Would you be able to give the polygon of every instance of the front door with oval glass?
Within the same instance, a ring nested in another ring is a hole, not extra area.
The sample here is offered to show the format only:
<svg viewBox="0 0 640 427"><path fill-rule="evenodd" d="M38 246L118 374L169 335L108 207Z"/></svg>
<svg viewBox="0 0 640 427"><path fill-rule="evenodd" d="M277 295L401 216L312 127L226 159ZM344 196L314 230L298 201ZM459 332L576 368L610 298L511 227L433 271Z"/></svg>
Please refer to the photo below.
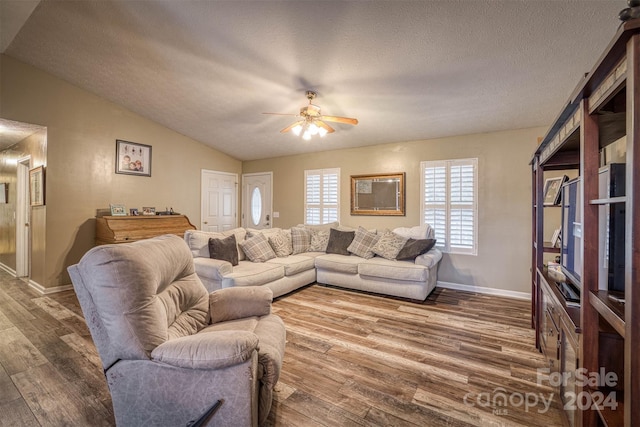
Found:
<svg viewBox="0 0 640 427"><path fill-rule="evenodd" d="M259 229L272 227L272 171L263 173L243 174L243 211L242 219L243 227Z"/></svg>

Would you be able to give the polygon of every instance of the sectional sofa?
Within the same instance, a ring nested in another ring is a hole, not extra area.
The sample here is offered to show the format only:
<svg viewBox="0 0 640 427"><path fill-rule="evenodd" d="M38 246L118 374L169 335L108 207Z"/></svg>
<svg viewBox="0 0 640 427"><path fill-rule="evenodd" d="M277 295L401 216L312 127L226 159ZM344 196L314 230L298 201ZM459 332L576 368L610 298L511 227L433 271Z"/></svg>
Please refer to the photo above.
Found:
<svg viewBox="0 0 640 427"><path fill-rule="evenodd" d="M314 282L359 290L423 301L436 286L438 264L443 256L440 250L434 247L433 231L429 225L380 231L346 227L333 223L321 226L300 225L289 229L278 228L259 230L238 228L220 233L186 230L184 237L193 255L196 273L209 291L236 286L268 286L273 292L274 298L283 295Z"/></svg>

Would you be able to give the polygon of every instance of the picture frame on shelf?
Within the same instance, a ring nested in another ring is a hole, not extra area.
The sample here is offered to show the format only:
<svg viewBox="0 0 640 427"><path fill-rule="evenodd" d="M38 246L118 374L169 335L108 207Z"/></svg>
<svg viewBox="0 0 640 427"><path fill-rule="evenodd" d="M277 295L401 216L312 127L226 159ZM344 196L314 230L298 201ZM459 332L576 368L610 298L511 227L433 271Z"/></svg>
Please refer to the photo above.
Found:
<svg viewBox="0 0 640 427"><path fill-rule="evenodd" d="M139 212L138 208L130 208L130 215L133 216L139 216Z"/></svg>
<svg viewBox="0 0 640 427"><path fill-rule="evenodd" d="M152 146L123 140L116 140L116 147L115 170L116 174L124 174L151 177L152 153Z"/></svg>
<svg viewBox="0 0 640 427"><path fill-rule="evenodd" d="M549 178L545 180L543 198L543 206L554 206L559 205L561 192L562 184L568 180L568 176L564 175L559 177Z"/></svg>
<svg viewBox="0 0 640 427"><path fill-rule="evenodd" d="M142 210L142 215L145 215L152 216L156 215L156 208L154 207L143 207Z"/></svg>
<svg viewBox="0 0 640 427"><path fill-rule="evenodd" d="M121 204L110 204L110 211L112 216L127 216L127 212L125 206Z"/></svg>
<svg viewBox="0 0 640 427"><path fill-rule="evenodd" d="M45 206L45 177L44 166L39 166L34 168L29 171L29 190L30 206L34 207L37 206Z"/></svg>
<svg viewBox="0 0 640 427"><path fill-rule="evenodd" d="M561 229L559 228L554 231L554 232L551 239L551 247L556 248L556 247L560 247L561 237Z"/></svg>

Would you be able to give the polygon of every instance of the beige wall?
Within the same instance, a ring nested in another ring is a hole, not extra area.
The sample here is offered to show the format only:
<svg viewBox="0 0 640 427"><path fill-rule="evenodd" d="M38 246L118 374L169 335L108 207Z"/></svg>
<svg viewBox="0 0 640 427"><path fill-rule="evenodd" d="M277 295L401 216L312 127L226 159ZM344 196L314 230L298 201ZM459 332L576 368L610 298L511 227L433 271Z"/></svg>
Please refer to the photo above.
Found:
<svg viewBox="0 0 640 427"><path fill-rule="evenodd" d="M41 244L46 244L45 262L42 277L35 281L44 287L53 287L70 283L66 270L67 266L77 262L84 253L93 246L96 210L108 208L110 203L120 203L128 207L154 206L159 209L171 207L178 212L186 214L194 225L200 226L200 172L204 169L241 174L241 162L70 84L40 70L3 55L0 58L0 84L2 96L0 103L0 116L6 119L47 126L46 219L46 236ZM122 139L152 146L152 178L115 174L115 139Z"/></svg>
<svg viewBox="0 0 640 427"><path fill-rule="evenodd" d="M530 292L531 226L531 169L529 165L539 137L546 133L546 128L527 129L375 146L244 162L243 173L272 171L274 178L273 209L281 214L274 221L274 227L288 227L303 222L303 188L304 170L339 167L341 171L341 223L353 226L361 225L373 228L391 228L419 224L419 183L420 161L462 158L478 158L479 170L479 184L478 191L479 205L478 256L445 254L439 273L439 281L522 292ZM379 173L406 172L406 217L350 216L350 175Z"/></svg>

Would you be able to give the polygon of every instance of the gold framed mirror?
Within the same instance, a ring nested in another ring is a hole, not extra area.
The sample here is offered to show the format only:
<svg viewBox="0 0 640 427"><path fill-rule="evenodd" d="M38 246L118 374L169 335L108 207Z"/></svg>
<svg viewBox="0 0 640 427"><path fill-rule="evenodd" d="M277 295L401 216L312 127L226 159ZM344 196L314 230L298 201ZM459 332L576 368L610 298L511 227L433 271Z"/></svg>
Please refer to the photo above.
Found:
<svg viewBox="0 0 640 427"><path fill-rule="evenodd" d="M363 175L351 175L351 215L397 216L405 216L405 173L389 173L387 174Z"/></svg>

